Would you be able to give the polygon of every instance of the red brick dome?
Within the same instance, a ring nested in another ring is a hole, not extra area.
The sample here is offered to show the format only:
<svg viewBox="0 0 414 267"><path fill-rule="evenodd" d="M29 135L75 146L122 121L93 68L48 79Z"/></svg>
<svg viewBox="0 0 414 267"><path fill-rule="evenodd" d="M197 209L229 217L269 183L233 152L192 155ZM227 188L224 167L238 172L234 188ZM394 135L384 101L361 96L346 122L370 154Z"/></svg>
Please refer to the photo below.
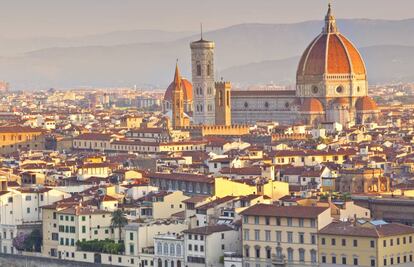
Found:
<svg viewBox="0 0 414 267"><path fill-rule="evenodd" d="M376 103L372 98L368 96L364 96L364 97L359 98L356 103L356 107L357 111L376 111L378 108Z"/></svg>
<svg viewBox="0 0 414 267"><path fill-rule="evenodd" d="M366 75L366 70L364 62L360 54L353 44L344 36L338 32L335 19L331 12L330 6L325 21L325 27L322 33L316 37L306 49L300 60L297 72L297 77L310 76L317 76L335 74L341 75L345 74Z"/></svg>
<svg viewBox="0 0 414 267"><path fill-rule="evenodd" d="M302 112L317 113L323 113L324 111L323 105L322 104L318 99L314 98L306 98L300 108L301 113Z"/></svg>
<svg viewBox="0 0 414 267"><path fill-rule="evenodd" d="M192 90L193 88L191 82L190 83L187 79L181 78L181 87L183 91L184 102L185 101L192 101L193 99L193 94ZM171 102L172 98L172 94L175 85L173 81L168 87L165 93L164 97L164 101L168 101Z"/></svg>

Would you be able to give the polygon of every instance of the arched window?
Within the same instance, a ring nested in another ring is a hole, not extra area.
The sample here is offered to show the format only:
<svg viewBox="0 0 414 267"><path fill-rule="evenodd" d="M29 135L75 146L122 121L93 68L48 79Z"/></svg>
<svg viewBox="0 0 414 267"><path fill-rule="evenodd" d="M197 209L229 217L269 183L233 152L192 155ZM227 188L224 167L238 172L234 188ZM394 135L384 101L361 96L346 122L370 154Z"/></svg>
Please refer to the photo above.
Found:
<svg viewBox="0 0 414 267"><path fill-rule="evenodd" d="M219 99L218 97L219 102L219 106L223 106L223 101L224 103L223 98L223 93L220 89L219 94Z"/></svg>
<svg viewBox="0 0 414 267"><path fill-rule="evenodd" d="M165 262L164 266L167 267L168 267L168 260L165 260Z"/></svg>
<svg viewBox="0 0 414 267"><path fill-rule="evenodd" d="M201 76L201 65L199 61L196 62L197 76Z"/></svg>
<svg viewBox="0 0 414 267"><path fill-rule="evenodd" d="M158 259L158 267L162 267L162 260L160 259Z"/></svg>
<svg viewBox="0 0 414 267"><path fill-rule="evenodd" d="M181 256L181 246L182 245L178 244L176 246L176 254L177 256ZM177 264L178 266L178 261Z"/></svg>
<svg viewBox="0 0 414 267"><path fill-rule="evenodd" d="M211 74L211 62L209 62L207 66L207 76L210 76Z"/></svg>
<svg viewBox="0 0 414 267"><path fill-rule="evenodd" d="M157 254L162 255L162 246L161 242L157 242Z"/></svg>
<svg viewBox="0 0 414 267"><path fill-rule="evenodd" d="M170 255L173 255L171 256L175 255L175 248L174 244L170 244Z"/></svg>
<svg viewBox="0 0 414 267"><path fill-rule="evenodd" d="M292 248L288 248L287 250L288 258L288 262L293 262L293 249Z"/></svg>
<svg viewBox="0 0 414 267"><path fill-rule="evenodd" d="M312 263L316 263L317 259L317 255L316 250L312 250L310 251L311 257L311 261Z"/></svg>
<svg viewBox="0 0 414 267"><path fill-rule="evenodd" d="M168 255L169 254L168 249L168 245L166 242L164 245L164 255Z"/></svg>
<svg viewBox="0 0 414 267"><path fill-rule="evenodd" d="M299 251L299 258L300 262L304 262L305 260L305 250L302 248L300 248Z"/></svg>

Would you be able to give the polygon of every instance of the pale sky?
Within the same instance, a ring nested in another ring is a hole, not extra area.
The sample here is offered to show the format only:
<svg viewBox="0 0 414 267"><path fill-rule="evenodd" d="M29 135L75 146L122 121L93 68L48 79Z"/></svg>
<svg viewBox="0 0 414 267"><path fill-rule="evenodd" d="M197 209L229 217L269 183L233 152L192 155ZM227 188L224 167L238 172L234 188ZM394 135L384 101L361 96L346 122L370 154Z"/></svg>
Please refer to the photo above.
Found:
<svg viewBox="0 0 414 267"><path fill-rule="evenodd" d="M0 26L0 35L6 37L16 37L57 36L62 37L77 36L123 30L150 29L155 29L171 31L198 31L201 20L206 31L236 24L253 22L262 23L289 23L315 19L320 20L325 13L328 0L0 0L1 5ZM335 14L339 18L402 19L414 17L414 0L333 0Z"/></svg>

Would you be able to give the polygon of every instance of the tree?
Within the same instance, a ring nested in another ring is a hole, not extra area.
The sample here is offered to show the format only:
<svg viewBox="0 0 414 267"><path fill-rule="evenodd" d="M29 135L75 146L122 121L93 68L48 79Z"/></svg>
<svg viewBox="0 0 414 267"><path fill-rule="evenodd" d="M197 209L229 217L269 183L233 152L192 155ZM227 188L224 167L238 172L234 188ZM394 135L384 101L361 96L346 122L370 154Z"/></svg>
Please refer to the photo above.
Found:
<svg viewBox="0 0 414 267"><path fill-rule="evenodd" d="M111 226L114 228L118 228L119 234L119 242L123 241L122 240L121 233L122 235L122 228L128 224L128 219L127 219L125 214L122 210L118 209L112 213L111 220Z"/></svg>

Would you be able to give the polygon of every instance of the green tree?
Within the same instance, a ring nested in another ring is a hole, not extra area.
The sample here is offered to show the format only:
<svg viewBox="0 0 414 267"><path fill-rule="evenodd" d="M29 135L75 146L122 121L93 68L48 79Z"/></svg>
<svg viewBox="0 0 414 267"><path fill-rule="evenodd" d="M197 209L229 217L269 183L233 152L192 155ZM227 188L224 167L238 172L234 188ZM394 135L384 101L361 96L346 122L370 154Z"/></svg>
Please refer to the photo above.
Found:
<svg viewBox="0 0 414 267"><path fill-rule="evenodd" d="M122 240L122 235L121 237L122 232L122 228L128 224L128 221L125 214L122 210L118 209L112 213L111 224L112 228L118 228L119 234L119 242L123 241Z"/></svg>

